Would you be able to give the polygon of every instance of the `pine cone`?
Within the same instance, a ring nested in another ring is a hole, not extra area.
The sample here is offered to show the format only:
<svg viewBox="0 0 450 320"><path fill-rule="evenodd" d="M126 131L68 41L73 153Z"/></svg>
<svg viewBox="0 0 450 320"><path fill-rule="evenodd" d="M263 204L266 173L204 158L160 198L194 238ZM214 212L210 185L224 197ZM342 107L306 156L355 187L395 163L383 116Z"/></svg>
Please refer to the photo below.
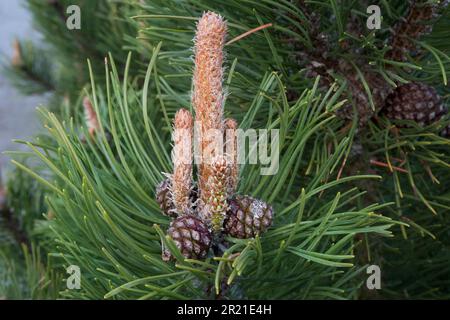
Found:
<svg viewBox="0 0 450 320"><path fill-rule="evenodd" d="M171 193L172 185L170 178L165 178L156 188L156 199L164 215L171 217L177 218L178 214L174 204ZM196 210L198 195L198 189L195 184L190 191L190 201L192 204L192 211L195 212Z"/></svg>
<svg viewBox="0 0 450 320"><path fill-rule="evenodd" d="M233 237L242 239L254 237L263 232L272 225L273 215L273 208L266 203L258 199L253 198L249 196L242 196L238 195L229 200L227 215L224 225L225 232Z"/></svg>
<svg viewBox="0 0 450 320"><path fill-rule="evenodd" d="M442 1L438 3L433 3L423 0L414 0L410 2L408 12L405 17L398 22L394 27L393 33L390 42L391 49L387 55L387 59L391 59L397 61L407 61L407 54L414 54L417 48L415 42L410 39L418 39L423 35L431 33L432 29L432 20L439 16L442 10L448 5L448 1Z"/></svg>
<svg viewBox="0 0 450 320"><path fill-rule="evenodd" d="M176 212L174 203L172 199L171 190L172 185L170 179L166 177L156 188L156 199L164 215L172 217L177 217L177 213Z"/></svg>
<svg viewBox="0 0 450 320"><path fill-rule="evenodd" d="M438 121L447 113L442 100L434 88L422 83L417 83L413 82L399 86L387 97L385 106L383 111L388 118L395 120L412 120L423 126L431 124Z"/></svg>
<svg viewBox="0 0 450 320"><path fill-rule="evenodd" d="M209 250L212 240L211 233L201 219L193 215L183 215L173 220L171 223L167 233L173 240L184 257L190 259L201 259L205 258ZM171 256L170 252L167 250L163 250L163 254L162 258L166 261L170 260Z"/></svg>

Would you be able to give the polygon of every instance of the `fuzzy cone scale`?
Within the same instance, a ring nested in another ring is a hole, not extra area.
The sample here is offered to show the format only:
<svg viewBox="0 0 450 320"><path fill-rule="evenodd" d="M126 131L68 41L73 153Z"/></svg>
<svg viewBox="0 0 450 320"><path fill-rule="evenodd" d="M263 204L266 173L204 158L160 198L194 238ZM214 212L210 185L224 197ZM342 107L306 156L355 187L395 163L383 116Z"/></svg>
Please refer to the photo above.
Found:
<svg viewBox="0 0 450 320"><path fill-rule="evenodd" d="M441 1L434 3L422 0L409 1L409 7L406 16L397 23L394 27L393 33L390 42L391 49L387 55L387 59L391 59L397 61L406 61L408 53L414 53L416 50L416 43L410 39L418 39L422 36L431 32L432 28L431 21L439 16L441 10L447 6L449 2L447 1Z"/></svg>

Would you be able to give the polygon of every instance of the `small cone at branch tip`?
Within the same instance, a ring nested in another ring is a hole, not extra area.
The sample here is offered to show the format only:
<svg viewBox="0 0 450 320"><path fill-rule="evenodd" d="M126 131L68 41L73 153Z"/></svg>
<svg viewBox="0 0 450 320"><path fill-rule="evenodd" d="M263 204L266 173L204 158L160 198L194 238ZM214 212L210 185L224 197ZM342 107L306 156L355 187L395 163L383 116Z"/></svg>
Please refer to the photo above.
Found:
<svg viewBox="0 0 450 320"><path fill-rule="evenodd" d="M172 198L172 194L171 190L172 186L171 179L167 178L160 183L156 186L155 194L157 203L158 203L161 210L164 215L171 217L177 217L174 203Z"/></svg>
<svg viewBox="0 0 450 320"><path fill-rule="evenodd" d="M175 114L173 138L174 142L173 154L174 172L172 178L172 195L176 211L180 214L188 214L192 212L193 206L191 195L193 186L192 175L192 161L193 155L192 151L193 131L193 118L190 112L185 109L181 109Z"/></svg>
<svg viewBox="0 0 450 320"><path fill-rule="evenodd" d="M195 44L194 48L195 60L193 83L194 88L192 98L193 105L195 109L197 120L202 123L203 128L208 129L221 129L223 117L223 100L224 96L222 83L223 79L223 66L224 52L223 52L227 30L226 22L218 15L211 12L206 12L198 22L196 35L194 40Z"/></svg>
<svg viewBox="0 0 450 320"><path fill-rule="evenodd" d="M178 213L173 200L172 183L172 176L168 175L169 177L165 179L158 184L155 189L155 197L158 204L164 215L174 218L178 217ZM197 195L198 192L196 186L193 186L190 190L189 196L190 198L189 202L193 205L192 211L195 211L195 204L196 206L198 196Z"/></svg>
<svg viewBox="0 0 450 320"><path fill-rule="evenodd" d="M392 35L389 44L391 49L387 54L387 59L391 59L397 61L407 61L407 55L415 52L417 47L416 42L410 39L418 39L423 35L431 33L432 29L431 23L449 3L449 1L441 1L436 3L432 3L424 1L410 1L408 11L404 19L402 19L394 26Z"/></svg>
<svg viewBox="0 0 450 320"><path fill-rule="evenodd" d="M208 137L212 130L218 130L223 133L223 109L224 97L222 81L223 79L223 72L224 48L227 31L227 25L221 16L211 12L205 12L197 24L197 29L194 41L195 67L194 65L192 103L196 116L196 123L199 123L198 132L200 140L198 144L200 151L201 158L198 167L198 181L201 201L200 205L206 204L210 196L209 192L206 186L209 180L210 176L215 171L210 168L210 160L217 154L205 154L208 147L209 141Z"/></svg>
<svg viewBox="0 0 450 320"><path fill-rule="evenodd" d="M221 232L226 213L227 207L227 202L228 180L230 175L229 168L224 156L217 156L212 162L211 166L209 168L211 171L209 178L205 185L206 190L208 190L208 197L204 203L202 203L203 199L200 199L201 204L199 213L203 220L207 222L215 233Z"/></svg>
<svg viewBox="0 0 450 320"><path fill-rule="evenodd" d="M204 259L208 253L212 240L212 236L205 223L197 217L193 215L182 215L172 221L166 234L173 240L183 256L188 259ZM169 261L172 257L171 253L165 248L163 248L162 257L164 261Z"/></svg>
<svg viewBox="0 0 450 320"><path fill-rule="evenodd" d="M90 137L94 137L95 134L100 128L98 120L98 117L95 111L89 98L86 95L83 100L83 105L86 123L86 125L89 131Z"/></svg>
<svg viewBox="0 0 450 320"><path fill-rule="evenodd" d="M224 232L232 237L244 239L254 237L263 233L271 226L273 218L273 208L263 201L249 196L236 195L236 196L229 200L227 215L224 225Z"/></svg>
<svg viewBox="0 0 450 320"><path fill-rule="evenodd" d="M227 165L229 169L229 177L227 183L227 194L229 198L235 193L237 189L239 172L238 161L237 136L237 132L238 124L236 120L229 118L225 119L224 126L225 131L224 136L224 142L225 150L224 150L226 157Z"/></svg>
<svg viewBox="0 0 450 320"><path fill-rule="evenodd" d="M448 112L441 98L435 89L427 84L412 82L398 87L387 97L385 106L383 112L386 116L388 118L392 120L413 120L421 126L430 125L442 119ZM447 128L445 128L442 135L445 135Z"/></svg>

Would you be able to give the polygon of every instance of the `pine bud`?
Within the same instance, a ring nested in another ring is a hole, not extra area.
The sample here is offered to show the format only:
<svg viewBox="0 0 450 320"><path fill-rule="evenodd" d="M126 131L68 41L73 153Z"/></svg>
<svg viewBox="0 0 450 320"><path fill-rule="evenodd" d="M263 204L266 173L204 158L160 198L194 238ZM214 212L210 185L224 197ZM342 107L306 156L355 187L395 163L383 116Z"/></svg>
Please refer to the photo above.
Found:
<svg viewBox="0 0 450 320"><path fill-rule="evenodd" d="M227 193L229 173L229 168L224 157L220 156L215 159L210 167L209 177L202 192L202 196L209 195L205 202L200 198L200 215L203 220L208 222L215 233L220 232L222 229L224 219L226 215L227 207Z"/></svg>
<svg viewBox="0 0 450 320"><path fill-rule="evenodd" d="M172 185L171 178L167 178L162 181L156 186L155 195L156 200L159 205L161 209L163 214L170 217L177 217L177 215L174 203L172 196Z"/></svg>
<svg viewBox="0 0 450 320"><path fill-rule="evenodd" d="M88 97L86 95L83 100L83 104L85 117L86 121L86 125L89 131L91 137L94 137L95 134L100 128L97 115Z"/></svg>
<svg viewBox="0 0 450 320"><path fill-rule="evenodd" d="M205 129L218 129L222 128L223 111L223 101L224 97L222 85L223 71L223 51L227 29L226 23L221 16L211 12L207 12L202 17L197 24L197 28L194 51L195 55L195 65L193 79L193 83L194 89L192 99L193 105L195 109L197 120L200 121Z"/></svg>
<svg viewBox="0 0 450 320"><path fill-rule="evenodd" d="M16 38L13 43L13 53L11 62L13 67L19 68L23 66L22 50L21 47L20 43Z"/></svg>
<svg viewBox="0 0 450 320"><path fill-rule="evenodd" d="M434 88L425 84L417 82L413 82L399 86L388 96L383 112L390 120L410 120L414 121L421 126L426 126L441 120L448 112L442 99Z"/></svg>
<svg viewBox="0 0 450 320"><path fill-rule="evenodd" d="M175 115L173 136L174 146L172 155L174 166L174 171L172 181L172 188L174 205L178 214L187 214L191 213L193 204L191 203L192 175L192 151L193 129L193 118L189 111L185 109L180 109Z"/></svg>

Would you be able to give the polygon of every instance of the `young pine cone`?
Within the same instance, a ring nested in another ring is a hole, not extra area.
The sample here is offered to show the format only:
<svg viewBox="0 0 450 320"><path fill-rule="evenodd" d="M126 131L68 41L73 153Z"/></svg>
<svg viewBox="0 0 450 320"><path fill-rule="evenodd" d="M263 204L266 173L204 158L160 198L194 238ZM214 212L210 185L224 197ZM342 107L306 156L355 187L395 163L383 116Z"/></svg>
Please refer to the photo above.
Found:
<svg viewBox="0 0 450 320"><path fill-rule="evenodd" d="M422 126L429 125L440 120L447 112L447 111L442 100L434 88L425 84L413 82L399 86L387 97L385 106L383 111L389 119L396 120L413 120Z"/></svg>
<svg viewBox="0 0 450 320"><path fill-rule="evenodd" d="M157 184L155 195L156 193L156 199L164 215L172 217L177 217L177 215L171 193L171 182L169 178L165 178L158 186Z"/></svg>
<svg viewBox="0 0 450 320"><path fill-rule="evenodd" d="M171 217L177 217L178 213L175 207L172 196L172 184L170 178L166 178L157 186L155 191L156 199L164 215ZM197 196L198 193L196 185L190 192L190 200L193 206L193 212L196 208Z"/></svg>
<svg viewBox="0 0 450 320"><path fill-rule="evenodd" d="M177 218L172 221L166 235L171 237L184 257L190 259L201 259L205 258L209 250L212 240L212 235L202 220L193 215L184 215ZM163 260L167 261L171 259L171 254L167 249L163 251Z"/></svg>
<svg viewBox="0 0 450 320"><path fill-rule="evenodd" d="M394 26L392 36L389 43L392 49L387 54L387 58L397 61L406 61L408 53L414 55L417 50L417 45L414 39L417 40L424 35L431 33L434 20L442 13L444 8L448 6L449 0L435 2L423 0L410 0L407 14Z"/></svg>
<svg viewBox="0 0 450 320"><path fill-rule="evenodd" d="M229 200L227 215L224 225L224 232L233 237L242 239L255 237L257 235L262 233L271 226L273 218L273 208L263 201L247 196L242 196L238 195Z"/></svg>

